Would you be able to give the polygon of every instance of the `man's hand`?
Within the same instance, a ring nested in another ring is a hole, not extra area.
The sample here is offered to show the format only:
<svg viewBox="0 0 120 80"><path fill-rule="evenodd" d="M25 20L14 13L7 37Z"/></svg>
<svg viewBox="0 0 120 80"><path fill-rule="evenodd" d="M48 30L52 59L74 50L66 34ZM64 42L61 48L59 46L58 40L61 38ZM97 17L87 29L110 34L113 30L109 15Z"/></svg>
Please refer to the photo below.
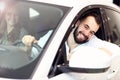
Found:
<svg viewBox="0 0 120 80"><path fill-rule="evenodd" d="M37 41L34 36L29 35L25 35L22 39L22 42L27 46L32 46L32 43L37 43Z"/></svg>

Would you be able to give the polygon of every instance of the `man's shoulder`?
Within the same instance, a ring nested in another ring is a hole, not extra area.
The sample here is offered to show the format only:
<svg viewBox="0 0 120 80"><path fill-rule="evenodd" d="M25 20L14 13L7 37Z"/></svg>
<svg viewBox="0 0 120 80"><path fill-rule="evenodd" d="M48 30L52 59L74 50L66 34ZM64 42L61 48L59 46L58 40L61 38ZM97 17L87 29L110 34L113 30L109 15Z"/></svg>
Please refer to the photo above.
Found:
<svg viewBox="0 0 120 80"><path fill-rule="evenodd" d="M102 40L95 36L91 36L93 37L86 43L85 42L86 45L95 47L99 46L104 42Z"/></svg>
<svg viewBox="0 0 120 80"><path fill-rule="evenodd" d="M98 36L93 35L91 39L88 41L103 41L97 37Z"/></svg>
<svg viewBox="0 0 120 80"><path fill-rule="evenodd" d="M119 46L111 42L103 40L100 39L95 36L94 36L92 40L90 41L92 42L98 46L100 45L100 46L105 47L109 47L112 48L110 47L114 48L112 47L120 49Z"/></svg>

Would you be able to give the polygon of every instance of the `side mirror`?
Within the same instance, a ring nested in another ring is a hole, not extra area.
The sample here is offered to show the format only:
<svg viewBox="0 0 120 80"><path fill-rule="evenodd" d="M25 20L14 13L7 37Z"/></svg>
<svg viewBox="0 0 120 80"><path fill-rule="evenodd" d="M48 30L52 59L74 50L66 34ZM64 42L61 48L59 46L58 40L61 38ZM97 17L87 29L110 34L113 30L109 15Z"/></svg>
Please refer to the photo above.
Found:
<svg viewBox="0 0 120 80"><path fill-rule="evenodd" d="M77 78L82 79L82 76L81 75L85 74L84 75L84 76L89 75L89 80L98 80L97 78L99 78L99 80L105 80L107 79L108 74L108 70L110 66L111 58L112 57L103 51L99 50L100 49L84 46L80 46L80 48L78 50L74 51L74 52L69 62L69 65L64 65L59 67L58 69L59 69L64 72L70 74L71 74L76 77L77 74L80 77ZM101 73L100 74L100 75L97 74Z"/></svg>

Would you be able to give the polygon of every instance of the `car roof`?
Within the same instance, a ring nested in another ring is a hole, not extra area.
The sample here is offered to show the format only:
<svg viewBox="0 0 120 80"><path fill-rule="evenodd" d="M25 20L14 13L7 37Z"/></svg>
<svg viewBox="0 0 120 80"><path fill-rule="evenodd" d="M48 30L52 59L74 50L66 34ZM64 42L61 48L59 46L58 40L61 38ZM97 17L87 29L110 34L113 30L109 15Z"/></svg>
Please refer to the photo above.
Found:
<svg viewBox="0 0 120 80"><path fill-rule="evenodd" d="M99 0L101 1L95 0L26 0L29 1L37 2L51 4L56 5L70 7L77 9L75 10L80 10L81 7L81 9L87 6L94 5L104 5L108 6L113 7L119 10L120 9L119 6L115 5L113 2L113 0Z"/></svg>
<svg viewBox="0 0 120 80"><path fill-rule="evenodd" d="M83 3L91 4L92 3L99 3L97 4L103 3L101 4L106 3L112 3L114 1L112 0L104 0L106 1L102 0L99 1L95 0L28 0L31 1L40 2L53 4L65 6L72 7L77 5L81 5Z"/></svg>

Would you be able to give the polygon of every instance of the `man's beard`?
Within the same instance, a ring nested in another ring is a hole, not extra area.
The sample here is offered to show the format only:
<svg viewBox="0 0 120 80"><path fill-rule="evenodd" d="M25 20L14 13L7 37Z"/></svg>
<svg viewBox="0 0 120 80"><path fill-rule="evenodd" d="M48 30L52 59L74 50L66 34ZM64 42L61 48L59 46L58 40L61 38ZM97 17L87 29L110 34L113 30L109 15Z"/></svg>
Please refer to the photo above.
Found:
<svg viewBox="0 0 120 80"><path fill-rule="evenodd" d="M88 42L88 37L84 35L81 31L77 32L78 28L77 26L73 33L73 36L76 43L81 44L87 42ZM80 34L82 34L85 38L85 40L79 39L76 37Z"/></svg>

